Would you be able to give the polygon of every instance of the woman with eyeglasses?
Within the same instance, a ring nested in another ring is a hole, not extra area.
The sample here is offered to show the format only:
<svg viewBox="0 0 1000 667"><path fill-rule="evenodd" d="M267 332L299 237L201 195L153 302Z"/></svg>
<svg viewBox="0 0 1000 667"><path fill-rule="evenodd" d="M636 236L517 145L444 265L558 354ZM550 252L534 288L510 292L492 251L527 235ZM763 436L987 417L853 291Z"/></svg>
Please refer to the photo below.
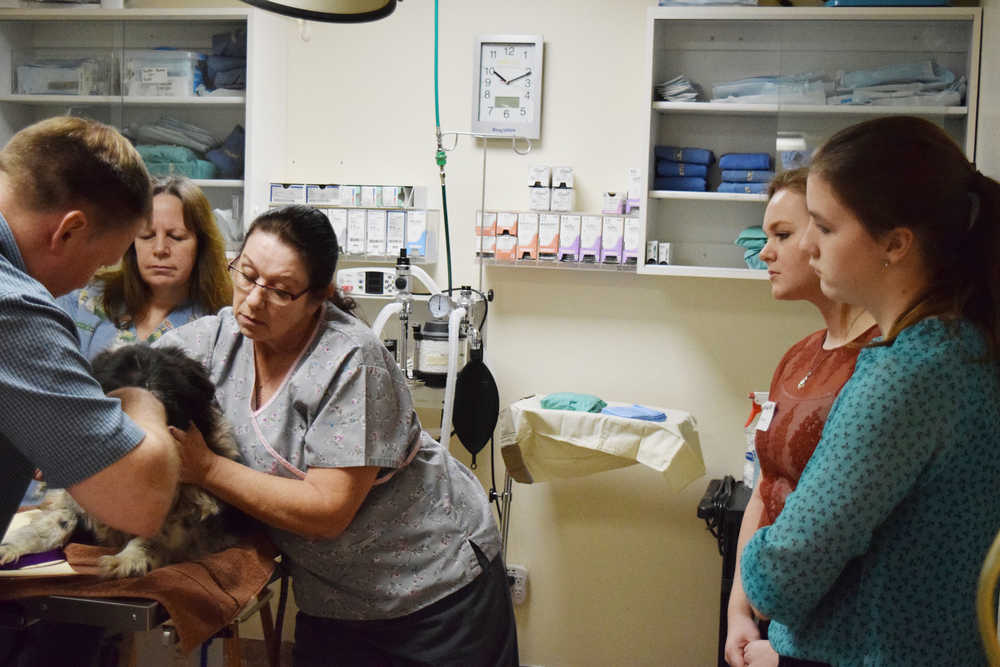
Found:
<svg viewBox="0 0 1000 667"><path fill-rule="evenodd" d="M239 255L229 266L234 283L233 306L168 333L156 344L179 346L209 369L221 408L231 423L246 465L213 455L197 430L175 434L184 444L182 480L197 484L268 525L292 577L296 602L295 665L517 665L516 629L496 525L483 488L471 472L421 429L405 379L394 360L369 327L351 313L355 303L339 294L332 283L338 257L337 239L325 214L311 207L291 206L266 212L253 222Z"/></svg>
<svg viewBox="0 0 1000 667"><path fill-rule="evenodd" d="M89 285L59 298L56 302L74 319L82 352L89 360L108 347L135 342L153 342L165 332L201 316L214 313L232 300L232 286L226 270L224 242L215 224L209 202L199 187L185 177L173 177L153 183L153 210L151 219L140 230L118 266L97 275Z"/></svg>

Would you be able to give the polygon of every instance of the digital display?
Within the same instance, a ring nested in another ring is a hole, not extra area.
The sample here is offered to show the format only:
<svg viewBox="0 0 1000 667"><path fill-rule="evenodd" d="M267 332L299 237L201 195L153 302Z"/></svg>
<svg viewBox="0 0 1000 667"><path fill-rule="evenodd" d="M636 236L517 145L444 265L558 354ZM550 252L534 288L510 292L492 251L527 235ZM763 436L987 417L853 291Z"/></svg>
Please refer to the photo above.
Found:
<svg viewBox="0 0 1000 667"><path fill-rule="evenodd" d="M519 108L520 106L519 97L499 96L495 98L495 106L498 108Z"/></svg>
<svg viewBox="0 0 1000 667"><path fill-rule="evenodd" d="M379 271L365 271L365 294L383 294L383 273Z"/></svg>

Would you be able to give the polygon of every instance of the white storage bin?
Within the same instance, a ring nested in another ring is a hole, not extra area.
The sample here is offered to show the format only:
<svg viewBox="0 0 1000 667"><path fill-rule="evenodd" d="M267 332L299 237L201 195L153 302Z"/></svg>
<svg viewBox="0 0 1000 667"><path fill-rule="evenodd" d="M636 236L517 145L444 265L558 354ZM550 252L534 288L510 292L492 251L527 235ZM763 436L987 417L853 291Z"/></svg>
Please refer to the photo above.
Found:
<svg viewBox="0 0 1000 667"><path fill-rule="evenodd" d="M113 54L91 50L71 49L29 49L17 51L13 55L14 77L13 94L38 95L114 95Z"/></svg>
<svg viewBox="0 0 1000 667"><path fill-rule="evenodd" d="M130 96L149 96L178 97L195 96L197 87L202 83L202 74L198 64L205 56L195 52L175 50L125 50L122 79L124 94Z"/></svg>

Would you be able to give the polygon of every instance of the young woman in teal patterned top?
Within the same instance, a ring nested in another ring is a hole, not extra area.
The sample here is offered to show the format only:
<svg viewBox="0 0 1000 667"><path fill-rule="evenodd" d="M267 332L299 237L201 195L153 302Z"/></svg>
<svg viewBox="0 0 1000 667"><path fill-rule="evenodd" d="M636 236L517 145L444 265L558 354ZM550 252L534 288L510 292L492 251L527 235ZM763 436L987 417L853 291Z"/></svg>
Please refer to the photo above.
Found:
<svg viewBox="0 0 1000 667"><path fill-rule="evenodd" d="M928 121L908 116L875 119L840 131L819 150L811 166L806 198L812 221L803 242L829 298L865 307L887 335L861 351L854 374L835 401L818 447L775 524L757 532L745 548L741 563L745 593L758 613L771 618L770 640L779 654L843 665L985 665L977 632L975 600L978 573L990 543L1000 527L1000 408L1000 274L1000 184L980 174L945 133Z"/></svg>

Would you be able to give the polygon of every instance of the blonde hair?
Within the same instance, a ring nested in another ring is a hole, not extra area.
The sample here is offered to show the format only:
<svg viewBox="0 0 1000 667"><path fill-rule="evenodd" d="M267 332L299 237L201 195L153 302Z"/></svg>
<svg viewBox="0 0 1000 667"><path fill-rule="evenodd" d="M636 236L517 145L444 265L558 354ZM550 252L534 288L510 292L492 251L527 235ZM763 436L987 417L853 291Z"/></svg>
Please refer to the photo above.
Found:
<svg viewBox="0 0 1000 667"><path fill-rule="evenodd" d="M0 169L11 181L11 190L24 208L42 211L81 208L92 218L95 230L101 232L131 227L138 220L149 220L152 206L150 178L140 155L125 137L112 127L89 119L63 116L47 119L26 127L14 135L0 153Z"/></svg>
<svg viewBox="0 0 1000 667"><path fill-rule="evenodd" d="M768 202L779 192L787 189L805 196L809 170L807 166L806 167L790 170L780 172L774 176L768 185L767 196Z"/></svg>
<svg viewBox="0 0 1000 667"><path fill-rule="evenodd" d="M186 228L195 234L197 241L196 259L188 282L188 300L208 315L232 303L232 285L229 275L223 239L215 223L210 204L201 189L186 177L170 177L153 183L153 196L164 194L177 197L182 203L183 220ZM152 295L151 290L141 277L138 265L136 250L134 244L129 247L119 267L99 274L95 279L103 288L102 305L105 312L117 325L144 312Z"/></svg>

